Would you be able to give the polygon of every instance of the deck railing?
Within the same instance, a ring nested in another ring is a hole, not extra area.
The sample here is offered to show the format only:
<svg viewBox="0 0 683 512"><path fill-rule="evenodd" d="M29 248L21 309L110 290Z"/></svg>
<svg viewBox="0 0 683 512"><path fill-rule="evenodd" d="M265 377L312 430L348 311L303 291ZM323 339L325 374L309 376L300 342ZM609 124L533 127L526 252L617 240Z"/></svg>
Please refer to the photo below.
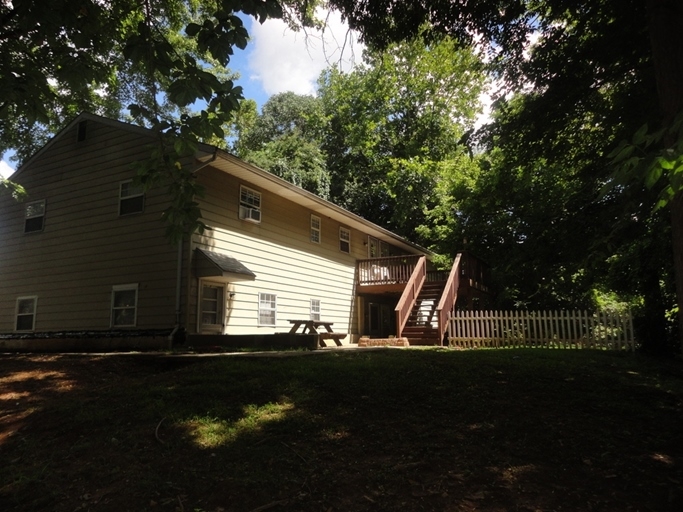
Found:
<svg viewBox="0 0 683 512"><path fill-rule="evenodd" d="M464 250L461 254L460 271L461 284L486 292L489 290L488 285L490 281L490 270L488 265L480 259Z"/></svg>
<svg viewBox="0 0 683 512"><path fill-rule="evenodd" d="M590 313L585 311L458 311L449 318L448 336L449 346L460 348L496 348L519 347L552 348L595 348L633 351L635 347L635 340L631 315L605 312Z"/></svg>
<svg viewBox="0 0 683 512"><path fill-rule="evenodd" d="M402 283L408 282L420 258L420 255L405 255L403 256L383 257L357 261L358 274L358 285L378 285Z"/></svg>
<svg viewBox="0 0 683 512"><path fill-rule="evenodd" d="M426 279L427 269L425 256L421 256L418 260L395 309L396 317L397 337L401 337L404 328L408 320L411 311Z"/></svg>
<svg viewBox="0 0 683 512"><path fill-rule="evenodd" d="M442 341L449 324L449 316L453 310L455 304L460 283L461 265L462 254L458 254L455 259L447 280L442 296L437 307L436 312L438 319L438 324L440 341Z"/></svg>

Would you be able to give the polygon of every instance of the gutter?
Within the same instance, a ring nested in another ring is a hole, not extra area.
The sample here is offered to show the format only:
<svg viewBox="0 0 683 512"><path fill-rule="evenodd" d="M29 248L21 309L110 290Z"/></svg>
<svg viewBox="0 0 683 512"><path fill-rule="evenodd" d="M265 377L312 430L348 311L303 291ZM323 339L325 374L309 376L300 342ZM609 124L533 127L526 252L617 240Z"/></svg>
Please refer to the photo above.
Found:
<svg viewBox="0 0 683 512"><path fill-rule="evenodd" d="M178 243L177 258L176 285L175 310L175 325L168 338L169 345L171 345L183 328L182 323L182 315L181 302L182 288L181 284L182 280L183 260L183 246L184 238ZM202 163L190 172L195 175L199 171L212 163L216 160L218 152L218 148L214 148L214 152L212 158ZM191 259L192 235L189 236L189 247L188 266ZM189 270L188 268L188 295L189 293Z"/></svg>

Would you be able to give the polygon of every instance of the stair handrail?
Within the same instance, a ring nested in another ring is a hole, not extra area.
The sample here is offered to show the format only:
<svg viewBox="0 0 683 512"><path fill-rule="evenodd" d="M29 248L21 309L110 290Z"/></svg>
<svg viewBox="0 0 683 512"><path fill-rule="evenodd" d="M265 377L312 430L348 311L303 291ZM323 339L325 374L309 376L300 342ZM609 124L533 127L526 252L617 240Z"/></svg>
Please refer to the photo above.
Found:
<svg viewBox="0 0 683 512"><path fill-rule="evenodd" d="M462 257L462 253L457 253L447 281L438 305L436 311L438 318L438 327L440 339L440 344L443 345L443 338L448 327L448 317L457 299L457 295L460 279L460 265Z"/></svg>
<svg viewBox="0 0 683 512"><path fill-rule="evenodd" d="M397 337L402 337L403 330L408 320L411 311L426 279L427 268L425 256L421 256L414 268L410 278L407 283L395 309L396 317Z"/></svg>

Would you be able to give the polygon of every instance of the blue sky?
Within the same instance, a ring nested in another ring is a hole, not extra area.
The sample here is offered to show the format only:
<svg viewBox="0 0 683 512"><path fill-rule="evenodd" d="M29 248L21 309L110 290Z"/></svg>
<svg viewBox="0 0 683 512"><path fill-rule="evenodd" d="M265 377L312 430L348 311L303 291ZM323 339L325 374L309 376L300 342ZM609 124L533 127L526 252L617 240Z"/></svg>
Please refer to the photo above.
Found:
<svg viewBox="0 0 683 512"><path fill-rule="evenodd" d="M333 14L327 19L327 30L323 33L312 31L294 33L280 20L268 20L262 25L250 18L244 20L251 39L245 50L237 50L229 65L231 69L239 72L241 76L237 84L243 86L245 98L255 100L260 108L270 96L281 92L292 91L298 94L315 94L315 85L320 72L330 64L340 65L347 70L351 68L355 62L360 62L362 55L362 46L353 38L349 40L346 28L337 15ZM13 171L14 164L8 161L10 154L6 153L0 163L0 176L8 177Z"/></svg>

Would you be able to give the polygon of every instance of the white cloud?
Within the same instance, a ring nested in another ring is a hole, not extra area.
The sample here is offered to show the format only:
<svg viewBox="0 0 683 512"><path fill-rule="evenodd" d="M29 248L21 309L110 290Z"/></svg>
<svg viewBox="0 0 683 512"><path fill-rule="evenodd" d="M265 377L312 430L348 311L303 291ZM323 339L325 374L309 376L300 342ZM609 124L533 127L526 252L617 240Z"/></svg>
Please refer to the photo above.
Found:
<svg viewBox="0 0 683 512"><path fill-rule="evenodd" d="M343 70L350 70L353 65L361 60L363 46L357 41L357 35L349 32L342 22L338 13L331 13L327 19L325 31L312 30L293 32L282 20L268 20L264 23L252 22L250 33L253 49L250 55L249 67L252 74L251 79L260 81L265 92L269 95L287 91L292 91L298 94L315 94L317 80L321 71L330 65L341 65Z"/></svg>
<svg viewBox="0 0 683 512"><path fill-rule="evenodd" d="M0 175L4 178L8 178L13 174L14 170L8 163L1 159L0 164Z"/></svg>

